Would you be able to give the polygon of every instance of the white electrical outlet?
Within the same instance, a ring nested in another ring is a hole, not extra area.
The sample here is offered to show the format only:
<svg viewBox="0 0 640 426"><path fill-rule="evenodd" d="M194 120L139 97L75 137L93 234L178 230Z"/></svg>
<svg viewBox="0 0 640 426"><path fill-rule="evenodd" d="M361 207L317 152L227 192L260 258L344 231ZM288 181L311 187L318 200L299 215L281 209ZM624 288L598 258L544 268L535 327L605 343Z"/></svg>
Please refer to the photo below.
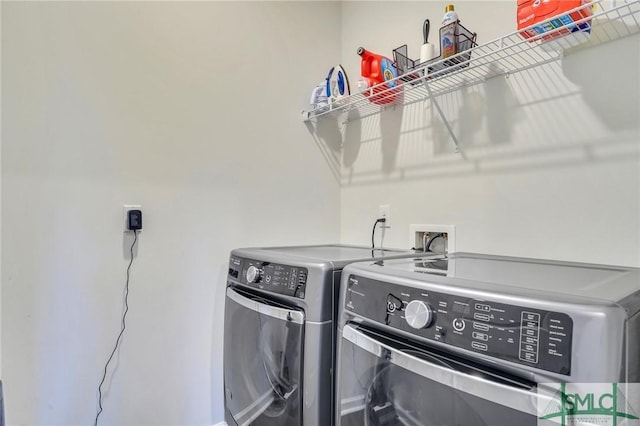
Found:
<svg viewBox="0 0 640 426"><path fill-rule="evenodd" d="M124 205L123 206L123 222L124 232L133 232L128 229L128 212L131 210L138 210L142 211L142 206L140 205L136 205L126 204ZM139 230L137 232L139 233L143 230Z"/></svg>
<svg viewBox="0 0 640 426"><path fill-rule="evenodd" d="M424 250L425 233L432 235L437 233L441 233L445 234L446 245L445 249L447 253L452 253L456 251L455 238L455 225L422 224L410 224L410 237L409 244L417 250Z"/></svg>
<svg viewBox="0 0 640 426"><path fill-rule="evenodd" d="M390 205L386 204L387 205L379 205L379 211L378 218L385 218L386 220L384 224L384 227L389 228L390 226Z"/></svg>

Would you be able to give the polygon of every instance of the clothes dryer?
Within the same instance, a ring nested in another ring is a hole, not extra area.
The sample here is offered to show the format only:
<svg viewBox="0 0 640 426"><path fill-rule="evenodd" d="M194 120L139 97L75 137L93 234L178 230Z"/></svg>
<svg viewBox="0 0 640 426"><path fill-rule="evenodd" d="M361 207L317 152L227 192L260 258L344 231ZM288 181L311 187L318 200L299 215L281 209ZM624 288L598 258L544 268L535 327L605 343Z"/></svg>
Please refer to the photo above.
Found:
<svg viewBox="0 0 640 426"><path fill-rule="evenodd" d="M634 268L462 253L448 255L352 264L343 269L339 328L336 424L343 426L453 425L466 426L589 424L621 424L623 420L638 419L640 400L636 383L640 382L640 269Z"/></svg>
<svg viewBox="0 0 640 426"><path fill-rule="evenodd" d="M225 306L224 357L225 417L229 425L327 426L332 424L333 374L335 331L334 319L337 311L337 294L343 267L352 262L365 260L378 261L386 259L413 256L412 251L382 250L341 245L233 249L230 257Z"/></svg>

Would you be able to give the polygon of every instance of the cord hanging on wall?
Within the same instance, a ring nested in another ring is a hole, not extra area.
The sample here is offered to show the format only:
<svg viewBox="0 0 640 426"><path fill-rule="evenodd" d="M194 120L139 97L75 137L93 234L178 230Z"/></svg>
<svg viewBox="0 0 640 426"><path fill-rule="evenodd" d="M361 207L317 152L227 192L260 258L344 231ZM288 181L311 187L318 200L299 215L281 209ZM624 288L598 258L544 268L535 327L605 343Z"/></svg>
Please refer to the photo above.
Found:
<svg viewBox="0 0 640 426"><path fill-rule="evenodd" d="M126 318L129 308L128 302L129 288L130 271L134 258L134 248L136 244L138 235L138 229L141 229L142 225L142 215L140 210L135 210L138 213L133 213L133 219L129 215L129 229L134 231L134 239L130 249L130 260L126 272L125 294L124 303L124 310L121 322L121 329L116 341L115 345L104 367L103 375L98 388L98 411L95 418L94 426L97 426L99 417L103 410L102 401L103 397L102 390L102 386L106 379L108 367L114 356L122 340L122 337L126 328ZM135 211L133 210L130 213Z"/></svg>
<svg viewBox="0 0 640 426"><path fill-rule="evenodd" d="M378 223L382 223L382 224L386 223L386 218L381 218L377 219L373 226L371 240L371 246L372 250L375 249L375 243L374 239L376 227L377 227ZM380 249L382 249L384 234L383 235L381 241ZM384 233L384 228L383 231Z"/></svg>

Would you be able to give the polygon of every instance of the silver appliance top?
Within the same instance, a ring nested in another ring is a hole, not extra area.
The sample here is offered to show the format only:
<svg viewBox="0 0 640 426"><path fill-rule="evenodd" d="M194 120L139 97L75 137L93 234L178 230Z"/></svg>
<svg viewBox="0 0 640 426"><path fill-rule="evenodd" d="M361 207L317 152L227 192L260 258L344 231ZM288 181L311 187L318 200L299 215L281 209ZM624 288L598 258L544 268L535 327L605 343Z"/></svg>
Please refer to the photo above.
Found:
<svg viewBox="0 0 640 426"><path fill-rule="evenodd" d="M238 249L237 253L244 256L252 256L257 259L261 259L266 257L270 259L277 258L284 263L292 260L300 262L321 263L330 263L333 268L340 269L350 263L361 261L376 260L392 257L405 256L410 255L413 251L394 249L371 249L366 247L335 244L329 244L327 245L293 246L281 247L254 248Z"/></svg>
<svg viewBox="0 0 640 426"><path fill-rule="evenodd" d="M510 287L514 291L523 289L552 294L554 293L617 302L640 291L640 269L636 268L553 261L511 257L494 256L468 253L456 253L446 256L433 256L409 259L385 260L383 268L377 267L381 272L390 274L394 271L401 271L414 274L417 279L428 280L432 277L450 277L458 280L467 281L469 286L481 283Z"/></svg>
<svg viewBox="0 0 640 426"><path fill-rule="evenodd" d="M307 321L327 321L332 319L335 305L334 294L339 289L341 272L344 267L354 262L371 261L403 257L413 257L416 253L406 250L383 250L337 244L325 245L234 249L231 253L229 279L239 285L275 295L294 305L304 309ZM252 271L251 281L247 276L250 267Z"/></svg>

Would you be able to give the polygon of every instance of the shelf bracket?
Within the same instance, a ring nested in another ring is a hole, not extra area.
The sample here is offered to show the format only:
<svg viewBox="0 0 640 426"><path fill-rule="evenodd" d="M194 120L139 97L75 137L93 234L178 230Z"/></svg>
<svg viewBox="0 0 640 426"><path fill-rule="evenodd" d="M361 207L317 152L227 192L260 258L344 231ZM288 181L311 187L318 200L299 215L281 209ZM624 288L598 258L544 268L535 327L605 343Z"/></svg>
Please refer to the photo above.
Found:
<svg viewBox="0 0 640 426"><path fill-rule="evenodd" d="M427 76L423 79L424 85L428 93L428 99L432 102L441 118L450 135L453 142L455 146L455 153L460 153L460 149L458 141L446 117L439 104L435 98L427 81Z"/></svg>

